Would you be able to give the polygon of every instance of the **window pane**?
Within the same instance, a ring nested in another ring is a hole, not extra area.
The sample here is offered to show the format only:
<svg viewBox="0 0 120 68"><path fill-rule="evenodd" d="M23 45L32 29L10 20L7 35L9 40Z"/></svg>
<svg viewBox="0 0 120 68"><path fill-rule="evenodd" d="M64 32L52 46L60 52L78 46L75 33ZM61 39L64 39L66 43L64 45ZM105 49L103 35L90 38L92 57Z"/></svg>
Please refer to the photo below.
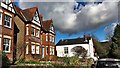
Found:
<svg viewBox="0 0 120 68"><path fill-rule="evenodd" d="M34 36L34 28L32 27L31 31L31 35Z"/></svg>
<svg viewBox="0 0 120 68"><path fill-rule="evenodd" d="M67 54L68 54L68 47L64 47L64 53Z"/></svg>
<svg viewBox="0 0 120 68"><path fill-rule="evenodd" d="M39 30L37 28L36 33L36 37L39 37Z"/></svg>
<svg viewBox="0 0 120 68"><path fill-rule="evenodd" d="M36 46L36 54L39 54L39 46Z"/></svg>
<svg viewBox="0 0 120 68"><path fill-rule="evenodd" d="M6 38L4 38L3 50L4 51L11 51L9 50L10 44L10 39Z"/></svg>
<svg viewBox="0 0 120 68"><path fill-rule="evenodd" d="M32 54L35 54L35 45L32 45L31 50Z"/></svg>

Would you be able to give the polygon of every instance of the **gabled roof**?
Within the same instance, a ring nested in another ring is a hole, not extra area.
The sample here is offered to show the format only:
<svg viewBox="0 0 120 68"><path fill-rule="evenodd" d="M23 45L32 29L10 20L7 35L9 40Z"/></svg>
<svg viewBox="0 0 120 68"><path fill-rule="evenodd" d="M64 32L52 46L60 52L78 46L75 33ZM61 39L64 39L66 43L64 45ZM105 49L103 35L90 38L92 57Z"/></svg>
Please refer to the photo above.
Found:
<svg viewBox="0 0 120 68"><path fill-rule="evenodd" d="M48 20L42 21L42 25L44 30L47 31L49 31L52 24L52 19Z"/></svg>
<svg viewBox="0 0 120 68"><path fill-rule="evenodd" d="M66 45L79 44L89 44L89 39L90 41L91 37L87 37L86 40L88 41L85 41L85 38L82 38L78 37L80 38L70 39L61 40L55 45L57 46Z"/></svg>
<svg viewBox="0 0 120 68"><path fill-rule="evenodd" d="M31 7L33 8L29 8L22 10L22 12L27 21L31 21L37 9L37 7Z"/></svg>
<svg viewBox="0 0 120 68"><path fill-rule="evenodd" d="M28 8L23 10L16 6L14 6L15 8L15 10L17 14L18 15L25 21L32 21L32 19L35 13L38 9L38 7L34 6L36 7Z"/></svg>

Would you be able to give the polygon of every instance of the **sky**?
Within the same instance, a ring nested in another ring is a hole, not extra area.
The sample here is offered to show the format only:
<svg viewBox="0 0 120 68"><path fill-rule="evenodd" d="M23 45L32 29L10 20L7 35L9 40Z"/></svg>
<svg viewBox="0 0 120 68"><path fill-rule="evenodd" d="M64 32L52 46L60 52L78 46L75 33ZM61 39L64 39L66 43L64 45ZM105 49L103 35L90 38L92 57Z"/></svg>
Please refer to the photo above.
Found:
<svg viewBox="0 0 120 68"><path fill-rule="evenodd" d="M112 2L109 0L56 0L44 0L38 1L40 0L34 0L34 3L33 0L15 0L16 2L14 3L18 6L23 9L33 7L38 5L39 11L43 16L43 20L51 19L52 17L53 23L54 27L55 25L56 35L55 40L55 44L61 39L70 39L79 37L83 37L84 34L88 34L96 36L100 41L102 41L106 40L106 34L114 35L113 34L113 32L115 27L118 22L118 1L120 0L112 0Z"/></svg>

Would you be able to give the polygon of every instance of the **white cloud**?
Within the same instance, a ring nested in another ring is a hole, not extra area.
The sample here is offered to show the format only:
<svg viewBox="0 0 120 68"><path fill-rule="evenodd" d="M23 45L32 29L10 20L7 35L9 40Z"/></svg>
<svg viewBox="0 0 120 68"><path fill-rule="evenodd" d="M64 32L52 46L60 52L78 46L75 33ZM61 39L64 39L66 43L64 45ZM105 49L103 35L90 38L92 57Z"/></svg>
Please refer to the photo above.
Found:
<svg viewBox="0 0 120 68"><path fill-rule="evenodd" d="M100 26L116 19L119 19L117 18L118 14L117 15L118 11L117 2L105 2L109 0L104 0L102 3L98 4L91 3L86 5L87 6L81 6L80 9L82 9L78 12L74 12L73 7L78 4L76 4L76 1L72 2L33 2L35 3L20 2L19 4L21 8L25 8L30 7L37 5L39 6L39 9L42 14L43 14L44 18L44 19L48 19L52 18L56 29L61 32L66 33L70 33L70 34L88 30L95 29ZM24 0L19 0L22 1ZM115 1L117 0L113 0Z"/></svg>
<svg viewBox="0 0 120 68"><path fill-rule="evenodd" d="M105 27L104 31L112 37L114 33L114 30L115 28L118 23L116 22L117 23L113 23L108 26Z"/></svg>

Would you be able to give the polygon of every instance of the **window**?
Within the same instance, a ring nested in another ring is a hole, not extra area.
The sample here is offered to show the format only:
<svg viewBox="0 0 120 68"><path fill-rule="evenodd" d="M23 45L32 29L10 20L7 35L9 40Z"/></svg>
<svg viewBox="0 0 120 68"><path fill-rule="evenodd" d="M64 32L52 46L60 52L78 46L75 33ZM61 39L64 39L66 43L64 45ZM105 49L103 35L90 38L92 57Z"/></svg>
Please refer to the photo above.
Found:
<svg viewBox="0 0 120 68"><path fill-rule="evenodd" d="M46 55L48 55L48 46L46 46Z"/></svg>
<svg viewBox="0 0 120 68"><path fill-rule="evenodd" d="M31 35L34 36L35 36L34 28L32 27L31 31Z"/></svg>
<svg viewBox="0 0 120 68"><path fill-rule="evenodd" d="M46 32L46 41L48 41L48 34Z"/></svg>
<svg viewBox="0 0 120 68"><path fill-rule="evenodd" d="M39 46L37 44L36 49L36 54L39 54Z"/></svg>
<svg viewBox="0 0 120 68"><path fill-rule="evenodd" d="M4 38L3 51L8 52L10 52L10 39L6 38Z"/></svg>
<svg viewBox="0 0 120 68"><path fill-rule="evenodd" d="M68 54L68 47L64 47L64 54Z"/></svg>
<svg viewBox="0 0 120 68"><path fill-rule="evenodd" d="M50 55L54 55L54 49L51 45L50 50Z"/></svg>
<svg viewBox="0 0 120 68"><path fill-rule="evenodd" d="M26 47L26 54L28 54L28 44Z"/></svg>
<svg viewBox="0 0 120 68"><path fill-rule="evenodd" d="M32 45L31 48L31 53L34 54L35 54L35 45Z"/></svg>
<svg viewBox="0 0 120 68"><path fill-rule="evenodd" d="M36 29L36 37L39 37L39 31L40 30Z"/></svg>
<svg viewBox="0 0 120 68"><path fill-rule="evenodd" d="M10 27L11 26L10 19L11 17L7 15L5 15L4 18L4 26L6 27Z"/></svg>

